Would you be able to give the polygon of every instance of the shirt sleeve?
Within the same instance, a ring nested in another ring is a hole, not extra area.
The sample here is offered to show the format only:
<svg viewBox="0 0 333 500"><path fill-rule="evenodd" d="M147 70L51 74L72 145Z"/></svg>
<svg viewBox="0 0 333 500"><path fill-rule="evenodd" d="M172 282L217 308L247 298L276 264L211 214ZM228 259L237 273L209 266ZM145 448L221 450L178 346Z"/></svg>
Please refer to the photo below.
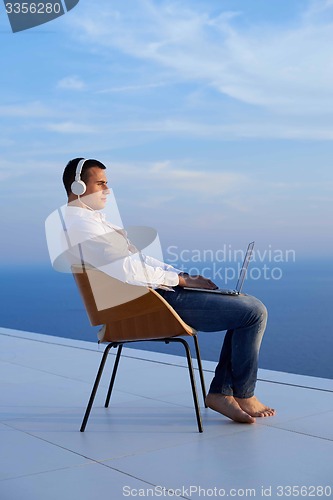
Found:
<svg viewBox="0 0 333 500"><path fill-rule="evenodd" d="M177 286L179 282L179 271L171 266L170 266L151 257L138 253L137 253L124 260L124 267L126 271L127 282L133 284L143 284L154 287L165 286L170 287Z"/></svg>
<svg viewBox="0 0 333 500"><path fill-rule="evenodd" d="M109 275L124 282L135 285L143 285L152 287L152 288L177 286L179 282L178 275L181 271L171 266L152 257L143 255L141 252L132 253L129 249L128 241L124 235L115 230L111 230L103 234L96 234L101 231L98 224L95 228L94 220L79 227L71 227L69 231L69 235L73 246L70 251L71 257L75 259L77 264L81 259L84 263L99 269Z"/></svg>

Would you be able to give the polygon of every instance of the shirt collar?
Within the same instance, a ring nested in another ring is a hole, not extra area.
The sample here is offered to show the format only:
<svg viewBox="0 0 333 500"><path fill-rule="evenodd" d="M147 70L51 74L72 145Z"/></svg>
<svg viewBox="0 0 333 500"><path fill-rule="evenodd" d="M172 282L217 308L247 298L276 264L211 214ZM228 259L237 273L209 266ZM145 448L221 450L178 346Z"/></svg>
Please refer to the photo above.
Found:
<svg viewBox="0 0 333 500"><path fill-rule="evenodd" d="M75 206L71 206L65 205L65 216L70 218L71 216L75 217L79 217L85 219L91 219L106 224L110 227L117 229L122 229L121 227L115 224L109 222L106 218L106 214L103 212L97 211Z"/></svg>
<svg viewBox="0 0 333 500"><path fill-rule="evenodd" d="M103 212L99 212L94 210L90 210L86 208L83 208L75 206L70 206L66 205L65 207L66 215L71 216L78 216L84 218L91 218L100 221L105 221L105 215Z"/></svg>

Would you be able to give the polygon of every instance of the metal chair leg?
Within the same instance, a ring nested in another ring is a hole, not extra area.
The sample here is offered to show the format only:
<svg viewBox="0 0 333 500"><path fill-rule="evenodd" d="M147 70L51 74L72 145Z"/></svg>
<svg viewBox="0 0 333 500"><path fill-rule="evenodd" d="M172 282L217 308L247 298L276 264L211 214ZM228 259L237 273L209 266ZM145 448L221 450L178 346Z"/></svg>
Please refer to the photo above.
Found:
<svg viewBox="0 0 333 500"><path fill-rule="evenodd" d="M113 388L116 375L121 354L123 346L123 344L119 344L118 347L116 357L114 364L114 368L113 369L109 387L107 394L106 400L105 401L105 408L108 408L112 391Z"/></svg>
<svg viewBox="0 0 333 500"><path fill-rule="evenodd" d="M109 351L114 344L115 343L111 343L106 346L106 347L104 351L100 365L97 374L93 387L91 394L82 423L80 430L80 432L84 432L90 413L95 397L99 384L104 368L105 364Z"/></svg>
<svg viewBox="0 0 333 500"><path fill-rule="evenodd" d="M198 427L199 432L203 432L203 428L202 423L200 409L198 401L198 397L196 387L193 367L191 354L189 346L187 342L183 339L180 338L176 340L179 341L184 345L186 353L188 364L189 373L190 377L193 397L196 415Z"/></svg>
<svg viewBox="0 0 333 500"><path fill-rule="evenodd" d="M191 354L189 346L187 342L182 338L179 337L175 338L165 339L166 342L178 342L182 343L185 349L188 364L188 368L190 377L193 398L195 409L197 421L198 429L200 433L203 432L203 429L201 416L197 393L195 380L193 367Z"/></svg>
<svg viewBox="0 0 333 500"><path fill-rule="evenodd" d="M108 407L115 380L116 375L122 351L123 343L119 344L118 342L111 342L106 346L97 374L82 423L80 431L84 432L91 410L101 378L109 351L113 347L118 347L117 353L113 369L110 383L105 403L105 407ZM178 342L182 343L185 349L193 397L198 427L199 432L203 432L202 422L195 380L191 354L188 343L184 339L177 337L178 338L155 339L150 340L169 343L170 342ZM205 400L205 387L198 342L196 336L194 339L199 370L202 390Z"/></svg>
<svg viewBox="0 0 333 500"><path fill-rule="evenodd" d="M207 408L206 401L205 403L206 395L206 390L204 376L202 366L201 357L198 339L196 335L193 336L198 366L201 384L202 391L205 408Z"/></svg>

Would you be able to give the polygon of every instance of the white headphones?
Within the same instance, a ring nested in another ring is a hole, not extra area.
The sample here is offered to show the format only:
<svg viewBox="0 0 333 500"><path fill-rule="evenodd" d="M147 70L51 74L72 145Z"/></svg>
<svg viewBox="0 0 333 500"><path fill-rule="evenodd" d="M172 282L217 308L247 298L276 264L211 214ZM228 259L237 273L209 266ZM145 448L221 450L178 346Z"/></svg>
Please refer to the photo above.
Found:
<svg viewBox="0 0 333 500"><path fill-rule="evenodd" d="M78 162L78 164L76 170L75 179L73 183L71 185L71 190L74 195L81 196L85 193L86 189L86 185L81 179L81 174L83 166L87 159L83 159Z"/></svg>

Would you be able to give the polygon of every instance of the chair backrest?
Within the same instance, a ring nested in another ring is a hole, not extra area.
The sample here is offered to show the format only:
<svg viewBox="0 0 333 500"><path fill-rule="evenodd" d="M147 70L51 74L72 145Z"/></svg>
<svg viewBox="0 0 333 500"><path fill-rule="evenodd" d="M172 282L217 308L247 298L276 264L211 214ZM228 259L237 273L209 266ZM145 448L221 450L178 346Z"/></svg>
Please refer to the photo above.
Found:
<svg viewBox="0 0 333 500"><path fill-rule="evenodd" d="M195 330L184 322L181 318L165 299L153 289L143 286L131 285L120 281L94 268L83 268L79 266L72 266L72 271L88 315L92 325L105 325L100 340L104 342L153 339L194 334Z"/></svg>

